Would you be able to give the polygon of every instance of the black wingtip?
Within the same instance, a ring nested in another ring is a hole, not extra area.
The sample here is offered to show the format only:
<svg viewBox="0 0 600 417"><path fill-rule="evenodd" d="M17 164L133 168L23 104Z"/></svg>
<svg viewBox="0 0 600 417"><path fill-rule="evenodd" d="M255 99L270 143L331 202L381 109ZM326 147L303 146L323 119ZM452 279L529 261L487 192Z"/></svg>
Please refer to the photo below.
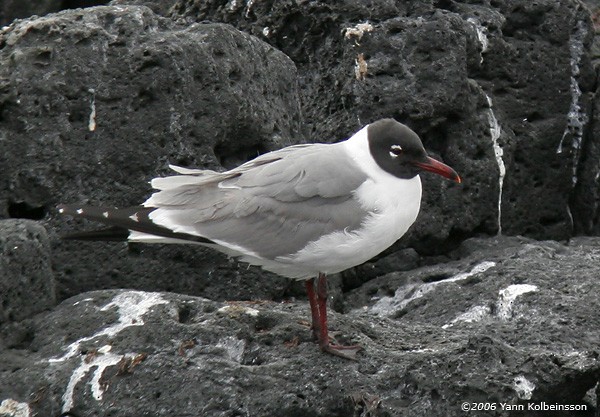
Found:
<svg viewBox="0 0 600 417"><path fill-rule="evenodd" d="M61 236L61 240L95 241L127 241L129 236L130 232L127 228L117 226L113 226L107 228L89 231L75 232ZM104 209L96 208L86 208L86 206L76 205L59 204L56 208L59 214L68 215L75 217L86 218L93 220L99 220L99 212Z"/></svg>
<svg viewBox="0 0 600 417"><path fill-rule="evenodd" d="M112 227L104 229L86 232L78 232L64 236L63 239L72 240L93 240L116 241L127 241L131 231L136 231L145 234L199 243L213 244L215 242L201 236L192 235L174 232L166 227L154 224L150 217L150 213L156 208L138 206L120 209L82 205L70 205L60 204L56 207L60 214L68 215L79 218L100 222Z"/></svg>

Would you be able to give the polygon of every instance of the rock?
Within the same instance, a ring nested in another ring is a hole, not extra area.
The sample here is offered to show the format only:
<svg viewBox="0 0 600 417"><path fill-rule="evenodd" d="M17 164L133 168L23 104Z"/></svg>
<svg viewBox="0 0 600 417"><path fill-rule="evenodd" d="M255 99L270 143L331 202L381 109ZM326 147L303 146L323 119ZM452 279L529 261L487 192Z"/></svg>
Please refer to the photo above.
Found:
<svg viewBox="0 0 600 417"><path fill-rule="evenodd" d="M497 409L472 415L509 415L500 404L522 407L557 404L587 407L587 416L597 409L591 394L600 376L598 356L599 335L597 262L600 258L600 238L577 238L567 246L552 242L538 242L522 238L471 239L454 254L455 260L435 266L425 266L403 274L409 277L416 290L401 299L404 287L397 288L394 308L378 309L385 299L371 299L365 309L361 301L347 314L331 313L331 325L342 342L361 344L364 348L356 363L321 353L310 337L308 303L221 303L184 295L115 290L85 293L65 301L52 312L25 322L33 336L21 349L0 352L0 393L15 404L29 404L31 414L50 415L69 410L78 415L170 415L350 416L357 415L465 416L461 403L490 403ZM377 284L393 286L394 275ZM365 287L348 297L349 304L354 296L369 289ZM7 339L3 328L0 340Z"/></svg>
<svg viewBox="0 0 600 417"><path fill-rule="evenodd" d="M373 259L361 265L341 273L343 282L343 288L345 292L359 287L363 284L373 279L386 274L392 271L408 271L416 268L423 259L413 248L406 248L381 257L377 259Z"/></svg>
<svg viewBox="0 0 600 417"><path fill-rule="evenodd" d="M51 265L50 247L47 234L44 227L35 222L26 220L1 220L0 225L0 325L15 321L20 321L56 305L55 283Z"/></svg>
<svg viewBox="0 0 600 417"><path fill-rule="evenodd" d="M44 15L50 13L60 11L62 0L5 0L0 5L0 27L8 25L15 19L20 18L26 18L35 15Z"/></svg>
<svg viewBox="0 0 600 417"><path fill-rule="evenodd" d="M163 16L169 16L171 9L176 2L176 0L113 0L108 4L112 6L127 5L136 5L149 7L151 9L157 14Z"/></svg>
<svg viewBox="0 0 600 417"><path fill-rule="evenodd" d="M424 209L410 236L402 243L425 253L442 253L469 236L499 231L542 239L564 239L573 234L573 221L579 234L597 223L597 199L590 201L590 189L597 195L598 160L594 152L586 163L587 149L597 147L597 135L592 135L592 97L597 79L589 58L593 30L589 11L576 0L553 1L501 0L485 5L456 1L422 2L359 1L327 2L230 2L225 7L221 1L180 0L169 12L170 17L227 22L268 42L289 55L298 65L304 114L313 141L342 139L359 126L384 116L396 118L414 128L434 154L440 155L462 175L464 182L460 187L425 175Z"/></svg>
<svg viewBox="0 0 600 417"><path fill-rule="evenodd" d="M115 6L68 12L13 24L0 35L0 137L8 169L7 184L0 188L0 217L48 218L48 227L62 234L67 228L63 220L57 220L51 207L62 201L124 206L140 203L149 195L148 178L167 173L167 163L214 168L229 168L263 152L306 139L319 142L344 139L365 123L389 115L412 126L423 138L427 148L460 171L465 181L460 186L426 174L422 212L410 233L387 254L410 246L421 255L444 254L472 235L502 233L563 240L575 233L596 233L600 197L597 181L600 156L593 123L596 76L589 57L593 32L589 11L574 0L529 2L499 1L487 6L456 1L434 2L345 1L340 3L251 2L115 0ZM179 291L224 299L226 290L213 276L217 273L244 285L235 298L281 298L288 288L288 282L274 278L262 282L256 278L272 275L230 262L212 252L188 248L85 244L56 244L56 269L60 299L93 288L120 287ZM226 22L251 35L241 34L228 26L189 23L194 20ZM159 18L147 8L126 3L146 4L171 19ZM382 274L395 270L392 263L376 270Z"/></svg>
<svg viewBox="0 0 600 417"><path fill-rule="evenodd" d="M19 217L45 219L54 243L54 261L59 299L92 289L118 287L179 291L221 298L279 297L289 282L275 277L262 281L257 276L269 275L229 261L212 251L186 247L155 247L100 243L60 242L57 237L75 229L98 227L60 217L54 208L59 203L84 203L100 205L127 206L142 203L150 194L149 179L169 173L168 164L220 169L233 167L262 153L302 140L295 65L285 55L265 43L224 24L195 24L182 27L142 6L117 6L68 11L14 23L0 33L0 156L5 180L0 187L0 218ZM223 289L224 283L242 281L233 294Z"/></svg>
<svg viewBox="0 0 600 417"><path fill-rule="evenodd" d="M106 4L110 0L4 0L0 5L0 27L10 24L14 19L21 18L27 18L36 15L44 15L66 9L89 7Z"/></svg>

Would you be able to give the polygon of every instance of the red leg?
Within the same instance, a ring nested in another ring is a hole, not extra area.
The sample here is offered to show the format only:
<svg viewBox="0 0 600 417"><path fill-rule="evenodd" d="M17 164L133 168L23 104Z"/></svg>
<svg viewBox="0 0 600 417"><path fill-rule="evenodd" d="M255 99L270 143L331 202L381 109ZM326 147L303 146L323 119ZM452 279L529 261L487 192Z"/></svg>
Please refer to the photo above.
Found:
<svg viewBox="0 0 600 417"><path fill-rule="evenodd" d="M318 319L319 323L317 331L318 333L318 338L321 349L325 352L348 359L355 360L356 358L356 352L362 348L359 346L343 346L330 343L328 334L327 315L327 280L325 274L320 273L317 279L316 302L318 309ZM313 313L313 323L315 319L314 310L311 302L311 310Z"/></svg>
<svg viewBox="0 0 600 417"><path fill-rule="evenodd" d="M317 280L317 286L316 297L318 306L319 318L319 341L322 349L324 345L329 344L328 328L327 319L327 279L325 274L319 273Z"/></svg>
<svg viewBox="0 0 600 417"><path fill-rule="evenodd" d="M312 322L312 328L315 339L319 340L320 326L320 319L319 308L317 302L317 297L315 293L313 278L305 281L306 290L307 292L311 310Z"/></svg>

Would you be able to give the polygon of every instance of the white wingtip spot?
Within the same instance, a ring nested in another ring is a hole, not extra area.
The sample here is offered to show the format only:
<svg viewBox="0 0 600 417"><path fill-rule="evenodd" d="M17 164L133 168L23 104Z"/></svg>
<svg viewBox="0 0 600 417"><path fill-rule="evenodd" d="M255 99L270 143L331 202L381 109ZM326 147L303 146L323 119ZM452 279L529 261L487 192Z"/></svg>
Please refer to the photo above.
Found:
<svg viewBox="0 0 600 417"><path fill-rule="evenodd" d="M139 222L138 213L134 213L133 215L129 216L130 219L136 222Z"/></svg>
<svg viewBox="0 0 600 417"><path fill-rule="evenodd" d="M109 212L103 212L102 215L103 217L108 218L109 216Z"/></svg>
<svg viewBox="0 0 600 417"><path fill-rule="evenodd" d="M83 213L83 209L79 208L81 209L77 209L76 212L78 214L82 214Z"/></svg>
<svg viewBox="0 0 600 417"><path fill-rule="evenodd" d="M63 209L65 208L59 208L58 211L60 214L63 214L65 210Z"/></svg>

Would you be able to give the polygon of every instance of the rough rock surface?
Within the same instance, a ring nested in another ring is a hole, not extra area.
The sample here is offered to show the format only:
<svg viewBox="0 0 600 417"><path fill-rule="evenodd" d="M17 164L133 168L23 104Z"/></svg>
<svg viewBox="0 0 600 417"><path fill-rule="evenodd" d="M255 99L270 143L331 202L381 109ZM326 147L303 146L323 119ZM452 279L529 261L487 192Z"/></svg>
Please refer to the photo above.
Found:
<svg viewBox="0 0 600 417"><path fill-rule="evenodd" d="M599 232L599 162L597 85L590 52L594 32L589 13L577 0L412 1L398 2L386 0L336 2L177 0L161 2L116 0L114 6L66 12L18 22L0 32L0 218L16 217L43 220L52 241L54 271L50 271L42 229L29 223L0 223L1 262L9 260L0 298L0 416L58 415L68 409L80 416L240 416L465 416L462 403L489 405L471 416L541 416L527 405L552 404L586 406L585 416L598 415L600 327L597 270L600 253L599 238L575 238L567 245L529 240ZM460 171L466 182L459 186L425 175L425 199L418 223L395 250L333 278L331 326L342 343L359 343L365 348L355 363L320 353L311 339L307 302L219 302L244 298L280 299L296 285L197 248L60 242L57 235L87 225L59 218L52 208L61 201L124 206L141 202L149 193L148 178L167 173L167 163L213 168L229 168L260 153L301 140L340 141L369 120L393 116L417 130L428 148ZM31 304L41 290L19 279L49 279L56 275L58 299L74 295L49 312L30 315L53 304L51 296ZM116 290L79 293L108 286L198 293L213 300L169 293ZM496 233L501 227L504 233L529 235L525 238L469 239L452 252L467 236ZM13 252L15 237L24 251ZM551 416L575 416L568 410Z"/></svg>
<svg viewBox="0 0 600 417"><path fill-rule="evenodd" d="M50 246L46 230L36 222L28 220L1 220L0 225L0 325L13 321L20 321L44 310L54 307L56 303L55 282L51 267L51 261Z"/></svg>
<svg viewBox="0 0 600 417"><path fill-rule="evenodd" d="M527 411L528 403L587 406L587 413L553 412L551 416L594 415L597 405L593 389L600 378L598 296L597 264L600 260L600 239L578 238L567 246L552 242L537 242L522 238L470 239L452 254L455 260L377 279L371 288L355 292L346 302L357 307L346 314L332 314L332 325L345 343L360 343L364 349L356 363L320 353L310 337L307 302L222 303L182 295L128 291L102 291L83 294L65 301L50 314L40 315L0 333L4 346L0 359L0 397L28 407L32 414L52 416L71 409L76 415L149 416L198 415L215 416L465 416L461 403L495 403L495 409L470 413L479 416L538 416L544 413ZM502 409L500 403L524 407L525 412L513 413ZM25 341L12 335L20 333L29 335Z"/></svg>
<svg viewBox="0 0 600 417"><path fill-rule="evenodd" d="M465 182L459 186L425 174L424 204L419 220L397 247L413 247L421 254L443 253L468 236L501 231L539 238L564 238L574 233L596 232L599 194L597 177L600 155L594 133L592 93L596 77L589 57L593 32L588 10L575 1L499 1L485 5L453 1L365 2L233 2L181 0L167 3L138 1L173 19L159 18L147 8L117 2L119 6L72 11L17 23L0 34L0 140L0 162L9 168L0 185L0 217L48 218L48 228L61 232L67 229L65 219L57 220L51 208L58 202L86 202L123 206L141 202L150 192L146 180L165 171L167 162L191 166L231 167L259 153L300 140L329 141L344 139L361 125L379 117L392 116L416 128L433 154L439 154L462 174ZM259 271L240 268L214 253L185 248L56 243L56 270L61 298L92 288L125 287L191 292L212 297L223 293L222 286L213 286L210 276L218 272L244 284L240 297L280 297L288 285L281 281L269 289L255 284ZM225 26L190 23L207 19L229 23L255 36L242 35ZM293 64L278 49L290 56L299 70L298 76ZM278 48L266 47L259 38Z"/></svg>
<svg viewBox="0 0 600 417"><path fill-rule="evenodd" d="M421 1L394 2L389 0L328 2L231 2L195 0L181 0L172 8L172 16L226 22L264 39L290 56L299 68L306 121L311 127L311 140L329 139L383 116L391 116L412 126L423 138L427 146L440 155L463 175L465 182L460 188L431 178L426 178L425 211L406 244L431 251L434 243L446 240L455 241L478 232L493 232L501 226L507 234L523 234L538 238L564 238L572 234L571 213L578 233L588 229L587 223L597 224L597 198L589 199L589 186L578 186L580 179L587 183L598 176L598 163L580 164L586 157L586 148L597 143L592 131L592 99L596 77L591 65L589 50L593 33L588 10L575 0L553 1L510 0L489 2ZM501 168L507 172L500 183ZM599 184L590 184L595 192ZM562 143L563 153L556 153Z"/></svg>
<svg viewBox="0 0 600 417"><path fill-rule="evenodd" d="M230 282L258 274L209 251L185 247L157 247L58 242L57 234L85 226L58 215L54 207L59 203L83 203L116 206L127 206L141 203L150 195L149 178L168 173L168 164L211 168L232 167L263 152L291 144L300 138L299 107L295 66L285 55L259 40L224 24L197 24L181 26L154 14L146 7L103 7L65 12L17 22L0 32L0 165L3 171L0 181L0 217L21 217L45 220L54 241L54 258L60 298L95 288L120 287L170 290L211 295L223 293L222 288L211 289L213 273ZM257 279L248 279L238 288L255 286L254 291L239 291L266 297L275 297L288 282L275 280L272 288L256 284Z"/></svg>

